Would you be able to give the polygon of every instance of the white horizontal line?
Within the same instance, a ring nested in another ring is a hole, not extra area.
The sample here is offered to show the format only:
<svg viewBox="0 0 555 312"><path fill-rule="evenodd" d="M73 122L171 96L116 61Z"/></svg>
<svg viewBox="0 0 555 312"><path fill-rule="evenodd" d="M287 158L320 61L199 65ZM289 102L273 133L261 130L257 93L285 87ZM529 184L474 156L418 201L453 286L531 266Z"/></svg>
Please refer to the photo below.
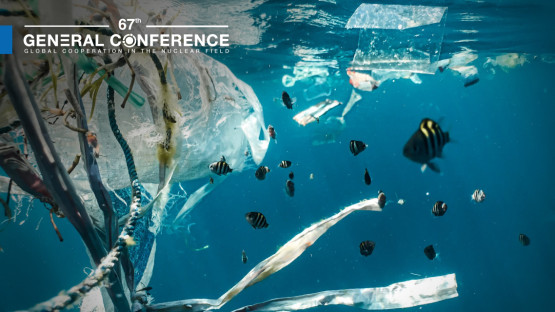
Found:
<svg viewBox="0 0 555 312"><path fill-rule="evenodd" d="M226 25L146 25L147 28L227 28L230 26Z"/></svg>
<svg viewBox="0 0 555 312"><path fill-rule="evenodd" d="M107 28L110 26L108 25L26 25L23 27L28 28L36 28L40 27L45 28L71 28L75 27L80 28L89 28L98 27Z"/></svg>

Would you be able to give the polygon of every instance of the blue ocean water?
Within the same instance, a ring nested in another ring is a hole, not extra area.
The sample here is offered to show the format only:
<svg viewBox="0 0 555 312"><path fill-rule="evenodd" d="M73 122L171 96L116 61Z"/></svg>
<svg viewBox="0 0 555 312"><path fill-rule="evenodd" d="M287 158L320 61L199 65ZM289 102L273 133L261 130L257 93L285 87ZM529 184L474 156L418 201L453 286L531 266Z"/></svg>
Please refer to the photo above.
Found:
<svg viewBox="0 0 555 312"><path fill-rule="evenodd" d="M555 274L555 198L553 187L555 146L553 142L555 108L553 101L555 67L552 7L544 3L531 4L520 1L422 1L417 4L449 6L440 59L447 59L467 48L478 54L479 83L464 88L464 78L449 71L421 76L421 85L406 79L387 80L372 92L356 91L363 97L345 117L345 127L332 143L313 145L315 134L329 131L323 121L301 127L291 117L326 97L306 101L304 91L317 83L310 79L286 88L281 81L303 57L293 52L298 45L326 51L315 56L319 62L337 61L328 68L331 92L327 97L347 103L353 89L346 72L358 43L358 30L345 30L343 25L361 1L287 2L267 1L248 12L255 18L265 14L266 27L256 50L245 46L232 47L230 54L211 55L228 66L238 78L250 85L263 105L265 122L274 126L278 137L271 141L262 164L272 169L262 182L254 177L255 166L232 174L198 204L178 228L163 230L157 239L157 256L150 286L155 303L192 298L217 298L239 281L254 265L276 252L279 247L308 226L360 200L377 196L378 190L384 190L389 202L382 212L355 212L333 227L291 265L246 290L221 309L227 311L271 299L335 289L377 287L416 278L456 273L459 297L405 310L417 311L552 311L553 278ZM47 211L37 202L21 221L1 228L0 244L0 311L22 310L56 295L87 277L82 268L92 267L79 236L66 219L56 221L65 239L61 244L49 224ZM442 174L426 170L403 156L402 148L425 116L437 120L453 140L445 146L443 159L437 160ZM327 27L304 20L287 21L291 7L328 13L344 23ZM527 62L510 68L487 67L486 60L506 53L525 55ZM248 211L262 211L268 220L269 228L254 230L243 218ZM361 257L358 246L363 239L377 242L372 256ZM369 147L355 158L349 151L349 140L363 140ZM297 99L293 110L288 110L277 100L284 90ZM432 205L440 199L450 207L443 217L431 215ZM289 172L294 171L295 197L288 197L283 189ZM482 188L488 197L480 204L470 201L473 190ZM430 243L440 255L433 262L427 259L422 250ZM204 179L180 183L190 193L208 181ZM311 309L315 311L358 311L355 307L336 306ZM531 238L530 246L522 246L517 238L522 232ZM284 158L294 163L288 170L276 167ZM365 186L363 176L367 167L373 183ZM242 249L249 255L247 264L241 262ZM179 207L173 207L168 214L176 214ZM328 113L337 117L341 108ZM395 1L401 4L415 4L411 1Z"/></svg>

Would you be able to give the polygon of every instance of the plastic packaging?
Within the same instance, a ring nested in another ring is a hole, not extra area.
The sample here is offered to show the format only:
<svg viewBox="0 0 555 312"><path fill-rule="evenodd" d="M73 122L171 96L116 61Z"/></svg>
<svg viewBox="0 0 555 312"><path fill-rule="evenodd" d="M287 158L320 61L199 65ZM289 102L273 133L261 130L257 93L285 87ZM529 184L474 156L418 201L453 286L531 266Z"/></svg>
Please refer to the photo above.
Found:
<svg viewBox="0 0 555 312"><path fill-rule="evenodd" d="M436 68L432 65L437 62L440 54L446 17L447 7L396 5L361 4L347 22L346 28L361 28L358 47L353 60L353 68L371 70L375 69L394 71L406 71L433 74Z"/></svg>

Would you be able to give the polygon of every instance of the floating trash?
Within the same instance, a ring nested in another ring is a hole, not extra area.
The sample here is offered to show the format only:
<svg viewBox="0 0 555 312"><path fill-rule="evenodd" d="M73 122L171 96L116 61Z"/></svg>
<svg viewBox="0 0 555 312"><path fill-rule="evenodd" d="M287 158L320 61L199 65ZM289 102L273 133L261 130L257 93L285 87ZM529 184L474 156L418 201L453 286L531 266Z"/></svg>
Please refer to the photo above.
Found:
<svg viewBox="0 0 555 312"><path fill-rule="evenodd" d="M327 99L299 113L292 118L300 124L300 125L304 126L315 121L319 123L320 118L329 111L337 106L343 104L336 100L331 100Z"/></svg>

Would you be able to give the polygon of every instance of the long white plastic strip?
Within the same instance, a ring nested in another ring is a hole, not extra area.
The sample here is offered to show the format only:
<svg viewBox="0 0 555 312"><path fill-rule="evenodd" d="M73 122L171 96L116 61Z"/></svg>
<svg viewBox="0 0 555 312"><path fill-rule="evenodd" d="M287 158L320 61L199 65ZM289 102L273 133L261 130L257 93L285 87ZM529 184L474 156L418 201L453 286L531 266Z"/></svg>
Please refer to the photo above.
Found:
<svg viewBox="0 0 555 312"><path fill-rule="evenodd" d="M331 100L327 99L319 103L308 108L308 109L304 110L293 117L293 119L303 126L315 121L319 121L319 118L325 114L330 110L342 104L336 100Z"/></svg>
<svg viewBox="0 0 555 312"><path fill-rule="evenodd" d="M258 264L240 281L225 293L218 300L202 299L193 299L157 304L148 307L148 311L202 311L208 309L218 309L246 288L259 282L288 265L297 258L310 246L331 227L351 213L358 210L377 211L381 211L377 198L372 198L347 207L336 214L312 225L294 237L284 245L274 254Z"/></svg>
<svg viewBox="0 0 555 312"><path fill-rule="evenodd" d="M358 308L369 310L380 310L412 307L436 302L457 297L458 295L455 273L440 276L394 283L386 287L351 289L324 291L316 293L293 297L274 299L269 301L248 306L232 311L234 312L259 311L293 311L302 310L319 306L336 305L356 306Z"/></svg>

